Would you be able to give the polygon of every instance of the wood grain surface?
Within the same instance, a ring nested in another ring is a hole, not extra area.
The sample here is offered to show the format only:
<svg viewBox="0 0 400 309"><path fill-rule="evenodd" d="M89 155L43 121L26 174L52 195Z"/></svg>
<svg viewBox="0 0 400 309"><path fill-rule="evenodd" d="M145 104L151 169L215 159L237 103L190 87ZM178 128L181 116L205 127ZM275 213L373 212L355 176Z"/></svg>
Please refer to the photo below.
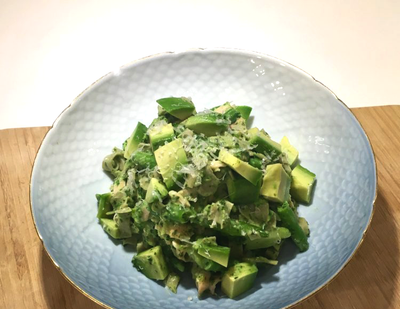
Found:
<svg viewBox="0 0 400 309"><path fill-rule="evenodd" d="M373 309L378 308L400 308L400 262L399 258L400 208L400 105L379 107L354 109L353 111L362 124L369 137L375 152L378 170L378 196L375 206L375 213L370 228L362 245L351 261L333 282L319 292L296 307L296 309L337 308ZM35 155L48 127L11 129L0 131L0 308L47 308L67 308L82 309L101 308L74 288L58 271L47 256L37 235L32 221L29 200L29 186L31 170Z"/></svg>

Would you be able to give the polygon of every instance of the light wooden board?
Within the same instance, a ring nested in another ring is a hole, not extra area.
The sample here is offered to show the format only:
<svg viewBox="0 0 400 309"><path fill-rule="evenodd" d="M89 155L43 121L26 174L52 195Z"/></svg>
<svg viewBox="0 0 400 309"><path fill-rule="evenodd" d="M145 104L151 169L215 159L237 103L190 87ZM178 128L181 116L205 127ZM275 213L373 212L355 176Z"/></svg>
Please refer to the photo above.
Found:
<svg viewBox="0 0 400 309"><path fill-rule="evenodd" d="M13 129L0 131L0 308L47 308L67 308L82 309L101 308L79 292L66 281L50 261L37 236L31 217L29 201L29 185L31 169L38 148L49 127ZM375 214L368 233L361 247L352 260L336 279L320 292L296 307L296 309L339 308L354 308L358 309L379 308L400 308L400 262L399 258L400 212L400 106L386 106L384 107L362 108L353 110L369 136L375 152L378 169L378 197L376 203Z"/></svg>

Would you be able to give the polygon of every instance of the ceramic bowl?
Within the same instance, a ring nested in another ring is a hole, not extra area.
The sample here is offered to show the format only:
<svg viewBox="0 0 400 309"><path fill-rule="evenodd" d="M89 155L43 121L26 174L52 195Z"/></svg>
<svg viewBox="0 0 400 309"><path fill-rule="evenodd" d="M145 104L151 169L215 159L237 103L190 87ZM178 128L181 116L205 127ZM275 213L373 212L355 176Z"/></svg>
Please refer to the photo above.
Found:
<svg viewBox="0 0 400 309"><path fill-rule="evenodd" d="M330 90L303 71L283 61L260 53L222 49L200 49L177 53L166 53L148 57L124 66L100 79L84 91L56 121L41 145L36 158L31 179L31 202L33 216L38 233L48 253L56 266L74 286L97 303L114 308L199 308L206 309L265 308L274 309L292 305L311 295L332 280L351 258L358 247L371 220L376 192L376 170L374 157L368 138L354 115ZM95 194L107 192L112 181L101 169L102 158L129 136L138 121L149 124L156 115L157 106L156 99L168 96L190 96L199 110L230 101L238 105L249 105L253 107L253 126L264 128L278 142L285 134L300 153L301 164L318 175L315 192L311 206L300 206L299 211L309 222L311 230L308 252L298 253L293 245L285 245L278 265L261 270L253 288L236 300L223 297L209 297L199 300L193 281L184 277L176 295L138 272L130 264L134 252L109 238L98 223L96 216L97 208Z"/></svg>

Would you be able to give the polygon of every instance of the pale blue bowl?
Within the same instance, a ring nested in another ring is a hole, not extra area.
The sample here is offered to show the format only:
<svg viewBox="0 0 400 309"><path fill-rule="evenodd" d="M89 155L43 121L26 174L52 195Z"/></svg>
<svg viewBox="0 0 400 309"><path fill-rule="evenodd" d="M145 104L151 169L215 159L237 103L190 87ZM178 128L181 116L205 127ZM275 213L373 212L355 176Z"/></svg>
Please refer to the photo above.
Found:
<svg viewBox="0 0 400 309"><path fill-rule="evenodd" d="M124 66L117 72L110 73L85 90L57 120L45 139L37 155L31 179L31 204L36 227L45 247L55 264L75 286L96 302L115 308L209 308L270 308L281 308L298 302L326 285L350 260L362 239L371 219L376 191L376 170L373 153L366 135L353 114L332 92L308 74L285 62L259 53L220 49L208 49L156 55ZM278 266L260 271L254 287L238 299L210 297L200 300L196 297L196 290L190 278L184 278L176 295L167 291L162 285L148 279L134 269L131 264L133 253L108 237L97 222L95 194L106 192L111 182L101 168L102 159L115 145L119 146L130 134L139 120L147 125L155 117L157 108L156 99L171 96L191 96L198 110L230 101L238 105L246 104L253 107L254 126L265 128L276 141L286 134L299 151L302 164L317 174L317 183L312 206L300 206L300 214L308 219L311 229L310 248L307 252L299 254L294 246L286 244Z"/></svg>

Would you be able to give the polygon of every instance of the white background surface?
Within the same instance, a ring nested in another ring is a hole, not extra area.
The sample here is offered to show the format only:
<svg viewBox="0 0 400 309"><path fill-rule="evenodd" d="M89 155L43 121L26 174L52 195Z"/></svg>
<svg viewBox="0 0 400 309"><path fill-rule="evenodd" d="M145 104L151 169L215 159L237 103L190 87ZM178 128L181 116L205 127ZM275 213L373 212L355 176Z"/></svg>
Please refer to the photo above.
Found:
<svg viewBox="0 0 400 309"><path fill-rule="evenodd" d="M400 0L317 1L193 0L172 1L152 0L116 1L50 0L0 0L0 128L52 125L55 119L81 91L103 75L125 63L147 55L165 51L179 51L194 47L235 47L267 53L292 63L308 72L329 87L350 107L395 104L400 104L397 91L400 84Z"/></svg>

